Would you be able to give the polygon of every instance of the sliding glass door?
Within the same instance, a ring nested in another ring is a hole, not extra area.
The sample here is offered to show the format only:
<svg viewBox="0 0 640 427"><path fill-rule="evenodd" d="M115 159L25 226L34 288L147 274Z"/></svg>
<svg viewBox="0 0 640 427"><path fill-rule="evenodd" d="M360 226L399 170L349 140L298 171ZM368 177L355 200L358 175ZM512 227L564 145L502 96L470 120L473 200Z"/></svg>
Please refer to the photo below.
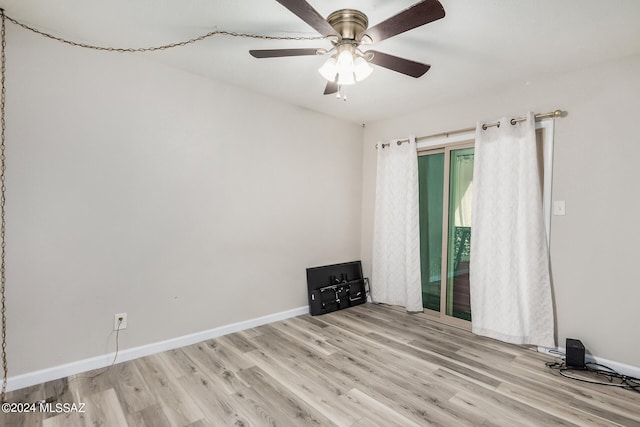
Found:
<svg viewBox="0 0 640 427"><path fill-rule="evenodd" d="M423 307L436 311L440 311L441 290L442 250L442 242L444 171L444 153L439 153L418 157L419 173L419 200L421 264Z"/></svg>
<svg viewBox="0 0 640 427"><path fill-rule="evenodd" d="M445 321L457 324L468 324L471 319L469 288L469 269L473 164L473 144L466 144L420 153L418 158L419 172L420 232L423 306Z"/></svg>
<svg viewBox="0 0 640 427"><path fill-rule="evenodd" d="M447 266L446 297L445 302L447 315L466 320L471 320L469 276L472 188L474 147L450 150L449 187L448 213Z"/></svg>

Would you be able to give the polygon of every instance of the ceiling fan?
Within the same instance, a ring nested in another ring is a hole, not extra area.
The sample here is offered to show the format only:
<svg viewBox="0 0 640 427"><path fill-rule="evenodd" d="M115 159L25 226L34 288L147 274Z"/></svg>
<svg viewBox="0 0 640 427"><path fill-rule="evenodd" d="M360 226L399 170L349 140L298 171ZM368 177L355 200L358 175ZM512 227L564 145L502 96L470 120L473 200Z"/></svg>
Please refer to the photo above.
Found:
<svg viewBox="0 0 640 427"><path fill-rule="evenodd" d="M249 53L256 58L265 58L333 54L318 71L328 81L324 95L337 93L340 98L342 85L350 85L363 80L371 74L372 69L369 63L382 67L416 78L420 77L430 69L430 65L398 57L374 50L361 51L360 46L378 42L442 18L446 15L444 9L439 0L424 0L368 29L368 17L363 13L354 9L343 9L333 12L325 20L306 0L275 0L285 7L333 43L332 49L314 48L284 49L250 50Z"/></svg>

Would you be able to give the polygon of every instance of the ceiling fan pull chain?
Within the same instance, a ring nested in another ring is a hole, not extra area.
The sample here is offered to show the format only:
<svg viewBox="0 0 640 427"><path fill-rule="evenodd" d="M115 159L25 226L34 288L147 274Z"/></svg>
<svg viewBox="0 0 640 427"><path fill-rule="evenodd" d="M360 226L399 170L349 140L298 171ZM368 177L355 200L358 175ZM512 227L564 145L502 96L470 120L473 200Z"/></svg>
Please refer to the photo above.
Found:
<svg viewBox="0 0 640 427"><path fill-rule="evenodd" d="M347 101L347 97L346 88L344 85L338 85L338 91L337 89L336 99L340 99L342 98L345 102Z"/></svg>

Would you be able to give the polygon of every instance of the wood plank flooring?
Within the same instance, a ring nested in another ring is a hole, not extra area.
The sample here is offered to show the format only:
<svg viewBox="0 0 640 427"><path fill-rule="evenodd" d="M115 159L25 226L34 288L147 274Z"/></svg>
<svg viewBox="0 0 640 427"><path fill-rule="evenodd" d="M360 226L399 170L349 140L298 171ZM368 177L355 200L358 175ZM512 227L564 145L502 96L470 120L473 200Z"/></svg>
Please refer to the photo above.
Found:
<svg viewBox="0 0 640 427"><path fill-rule="evenodd" d="M529 349L475 336L469 332L437 323L422 314L407 314L400 307L366 304L317 317L305 315L217 338L190 346L115 365L97 376L101 371L83 374L7 393L8 402L31 402L58 395L57 403L85 403L84 412L0 414L1 426L310 426L376 427L409 426L640 426L640 393L583 383L564 378L544 365L553 358Z"/></svg>

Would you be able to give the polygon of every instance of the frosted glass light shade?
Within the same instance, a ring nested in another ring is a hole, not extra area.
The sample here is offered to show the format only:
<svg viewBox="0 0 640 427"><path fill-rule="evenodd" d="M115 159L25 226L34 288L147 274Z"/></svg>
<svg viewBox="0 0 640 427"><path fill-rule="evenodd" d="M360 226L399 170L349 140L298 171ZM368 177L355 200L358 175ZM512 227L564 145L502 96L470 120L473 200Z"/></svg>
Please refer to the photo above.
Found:
<svg viewBox="0 0 640 427"><path fill-rule="evenodd" d="M348 73L352 73L354 68L354 61L353 56L350 52L345 50L341 52L338 56L336 63L337 69L338 74Z"/></svg>
<svg viewBox="0 0 640 427"><path fill-rule="evenodd" d="M323 64L319 70L319 72L322 76L322 77L331 82L334 82L337 72L336 59L333 57L331 57Z"/></svg>
<svg viewBox="0 0 640 427"><path fill-rule="evenodd" d="M373 69L365 59L359 56L354 63L354 72L356 81L360 82L368 77L372 73Z"/></svg>

